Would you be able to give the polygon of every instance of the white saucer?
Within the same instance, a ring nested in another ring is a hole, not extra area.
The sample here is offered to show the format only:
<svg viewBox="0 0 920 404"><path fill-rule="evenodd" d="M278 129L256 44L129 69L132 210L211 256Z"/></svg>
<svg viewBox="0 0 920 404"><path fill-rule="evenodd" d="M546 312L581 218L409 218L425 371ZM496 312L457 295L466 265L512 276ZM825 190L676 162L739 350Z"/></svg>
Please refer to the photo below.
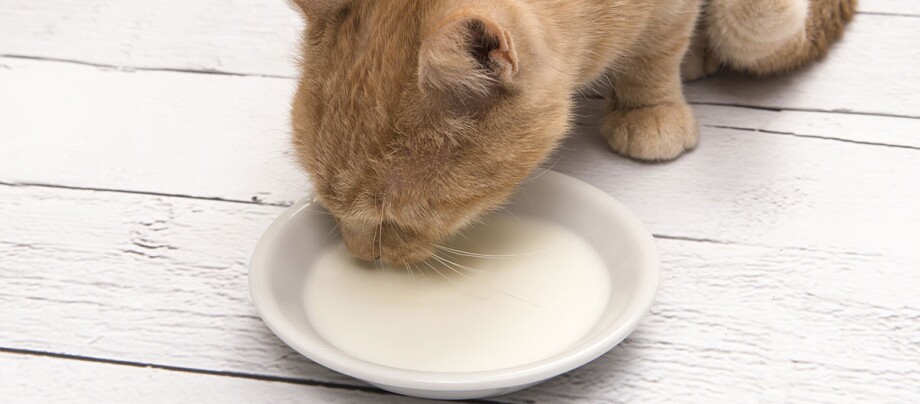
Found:
<svg viewBox="0 0 920 404"><path fill-rule="evenodd" d="M586 239L603 258L611 274L612 292L604 313L591 333L563 353L523 366L491 371L455 373L424 372L393 368L369 362L347 355L319 337L309 322L302 305L303 285L312 260L330 243L341 242L334 232L335 220L308 197L290 207L270 226L257 245L251 259L250 284L252 298L263 320L278 337L306 357L329 368L392 392L419 397L439 399L473 399L504 394L522 389L578 367L604 354L628 336L637 326L653 302L659 284L659 261L652 236L632 213L608 194L579 180L550 171L527 181L506 207L512 214L520 213L555 222L571 229Z"/></svg>

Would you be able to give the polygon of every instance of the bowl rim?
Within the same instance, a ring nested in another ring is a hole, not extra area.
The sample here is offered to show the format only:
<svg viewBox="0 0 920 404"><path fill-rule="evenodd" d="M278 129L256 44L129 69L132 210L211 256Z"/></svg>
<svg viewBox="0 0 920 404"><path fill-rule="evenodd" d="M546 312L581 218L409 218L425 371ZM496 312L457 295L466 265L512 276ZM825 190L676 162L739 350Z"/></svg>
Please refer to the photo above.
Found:
<svg viewBox="0 0 920 404"><path fill-rule="evenodd" d="M362 360L348 355L301 331L288 320L271 296L266 278L267 266L263 264L267 248L290 218L313 205L313 198L308 196L295 203L275 219L257 243L250 261L249 279L250 293L259 315L272 332L288 345L309 359L337 372L374 384L404 389L445 392L452 392L496 389L533 384L575 369L603 355L625 339L639 324L654 302L660 284L660 264L657 249L652 235L632 212L609 194L576 178L549 170L533 178L528 182L548 182L571 188L582 196L601 201L601 207L621 218L625 223L627 237L635 241L639 254L639 284L633 297L626 305L617 320L588 339L556 355L531 363L503 369L469 372L432 372L401 369Z"/></svg>

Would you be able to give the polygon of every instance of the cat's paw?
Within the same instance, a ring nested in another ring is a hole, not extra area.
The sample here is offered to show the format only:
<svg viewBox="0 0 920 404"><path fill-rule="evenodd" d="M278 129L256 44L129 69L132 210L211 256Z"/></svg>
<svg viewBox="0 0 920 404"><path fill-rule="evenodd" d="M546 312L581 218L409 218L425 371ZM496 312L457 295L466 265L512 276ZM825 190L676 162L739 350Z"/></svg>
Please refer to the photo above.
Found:
<svg viewBox="0 0 920 404"><path fill-rule="evenodd" d="M675 159L686 151L692 150L698 143L699 129L692 111L685 102L663 104L627 110L616 110L608 112L601 131L612 150L618 153L635 159L649 161L665 161Z"/></svg>

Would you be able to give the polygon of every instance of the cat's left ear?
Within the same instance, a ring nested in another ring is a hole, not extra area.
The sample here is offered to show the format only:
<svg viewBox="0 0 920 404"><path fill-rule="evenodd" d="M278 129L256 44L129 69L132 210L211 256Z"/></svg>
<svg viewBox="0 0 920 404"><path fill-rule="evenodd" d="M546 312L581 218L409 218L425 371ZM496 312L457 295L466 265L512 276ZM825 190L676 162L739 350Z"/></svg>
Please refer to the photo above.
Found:
<svg viewBox="0 0 920 404"><path fill-rule="evenodd" d="M466 16L446 22L425 38L420 48L418 74L419 85L424 90L441 90L474 98L493 96L502 89L512 84L519 69L519 60L513 39L509 31L497 21L485 16Z"/></svg>

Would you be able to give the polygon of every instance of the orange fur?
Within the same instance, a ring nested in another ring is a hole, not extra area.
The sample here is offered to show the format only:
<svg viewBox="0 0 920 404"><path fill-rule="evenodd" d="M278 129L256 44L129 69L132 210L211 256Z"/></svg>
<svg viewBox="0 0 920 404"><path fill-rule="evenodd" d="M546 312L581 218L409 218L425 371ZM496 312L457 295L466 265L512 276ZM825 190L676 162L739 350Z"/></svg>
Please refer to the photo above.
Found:
<svg viewBox="0 0 920 404"><path fill-rule="evenodd" d="M700 1L637 0L291 0L309 21L304 34L302 75L292 106L293 143L299 160L315 186L318 199L338 218L346 244L356 257L400 263L428 258L439 243L506 199L518 184L547 157L567 131L573 97L577 90L608 72L613 87L603 134L614 151L642 160L670 160L697 145L697 124L682 94L679 71L701 8ZM756 71L760 65L744 67Z"/></svg>

